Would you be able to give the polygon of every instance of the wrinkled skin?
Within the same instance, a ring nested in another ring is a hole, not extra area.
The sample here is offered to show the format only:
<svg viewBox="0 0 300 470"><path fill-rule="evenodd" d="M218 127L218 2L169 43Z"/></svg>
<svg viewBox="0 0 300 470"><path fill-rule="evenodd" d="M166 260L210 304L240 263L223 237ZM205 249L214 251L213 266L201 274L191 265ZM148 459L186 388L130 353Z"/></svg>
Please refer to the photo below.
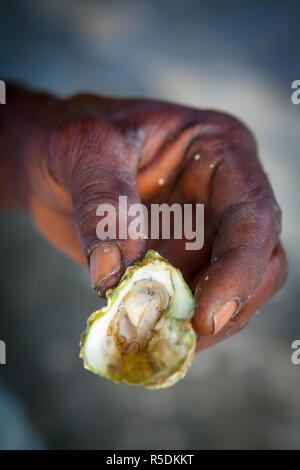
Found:
<svg viewBox="0 0 300 470"><path fill-rule="evenodd" d="M155 202L205 203L205 245L200 251L185 251L185 240L148 240L146 246L143 240L115 240L120 251L120 259L115 270L116 260L102 250L94 251L92 280L101 265L106 272L103 282L92 283L103 296L107 288L116 286L126 267L144 255L146 249L153 248L179 268L195 293L196 309L192 324L198 336L197 350L205 348L241 330L262 305L282 287L287 275L286 257L279 240L281 225L281 213L267 178L258 159L254 138L246 127L233 117L213 111L199 110L154 101L105 98L84 94L64 100L10 86L7 91L7 104L0 107L0 180L1 204L5 207L28 207L38 229L48 240L81 264L89 263L91 253L99 244L95 228L100 219L96 215L97 205L106 202L118 206L118 195L127 195L129 204L142 201L146 203ZM231 299L235 300L238 308L217 333L212 318L217 309ZM160 186L157 181L163 176L166 184ZM201 154L200 160L194 159L195 154Z"/></svg>

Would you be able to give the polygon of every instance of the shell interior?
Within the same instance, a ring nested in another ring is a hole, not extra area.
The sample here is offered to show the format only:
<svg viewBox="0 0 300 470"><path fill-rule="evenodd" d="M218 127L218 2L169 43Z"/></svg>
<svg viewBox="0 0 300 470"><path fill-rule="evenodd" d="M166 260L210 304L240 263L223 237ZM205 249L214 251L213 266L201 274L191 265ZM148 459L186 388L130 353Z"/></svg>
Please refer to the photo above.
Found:
<svg viewBox="0 0 300 470"><path fill-rule="evenodd" d="M107 306L93 313L88 320L87 328L82 337L81 352L85 367L95 373L108 378L116 382L139 385L143 385L148 388L160 388L169 386L176 382L183 377L192 363L196 339L195 334L185 323L192 318L194 310L194 298L181 273L157 253L150 250L143 261L134 264L127 269L117 288L108 291L107 296L108 302Z"/></svg>

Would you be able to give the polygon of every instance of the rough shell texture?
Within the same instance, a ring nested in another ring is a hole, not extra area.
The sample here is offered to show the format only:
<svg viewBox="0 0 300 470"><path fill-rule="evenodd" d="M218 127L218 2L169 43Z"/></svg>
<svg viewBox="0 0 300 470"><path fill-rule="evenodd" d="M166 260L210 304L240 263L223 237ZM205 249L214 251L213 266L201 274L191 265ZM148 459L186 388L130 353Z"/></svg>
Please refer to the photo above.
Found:
<svg viewBox="0 0 300 470"><path fill-rule="evenodd" d="M135 263L127 269L118 286L107 292L107 306L95 312L89 317L86 330L82 336L80 355L83 359L85 368L95 373L108 378L116 382L138 385L143 385L147 388L155 389L169 386L175 383L185 375L193 360L196 340L195 333L186 324L192 317L194 310L194 298L180 271L171 265L157 253L151 249L143 260Z"/></svg>

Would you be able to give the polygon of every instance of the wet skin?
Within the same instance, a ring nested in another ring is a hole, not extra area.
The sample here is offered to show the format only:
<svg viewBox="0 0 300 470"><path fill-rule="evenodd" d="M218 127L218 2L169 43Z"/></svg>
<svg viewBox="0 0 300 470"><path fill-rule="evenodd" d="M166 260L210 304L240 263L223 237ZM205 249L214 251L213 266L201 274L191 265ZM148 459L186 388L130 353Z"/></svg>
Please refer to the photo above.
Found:
<svg viewBox="0 0 300 470"><path fill-rule="evenodd" d="M52 243L77 261L89 267L93 286L102 296L108 288L116 286L126 267L143 256L147 248L153 248L168 259L174 266L179 267L195 294L196 308L192 324L198 336L197 350L208 347L241 330L264 303L282 287L287 277L287 265L286 256L279 239L281 228L281 212L267 178L258 159L255 140L245 125L229 115L213 111L193 109L171 104L144 100L106 98L85 94L78 95L64 100L42 93L30 92L12 85L7 87L7 104L0 107L0 190L2 207L26 207L30 212L37 228ZM110 203L118 207L120 194L128 196L128 204L143 202L148 205L152 202L205 204L205 241L202 250L190 251L185 250L185 240L112 240L101 243L96 234L96 226L99 221L95 211L99 204Z"/></svg>

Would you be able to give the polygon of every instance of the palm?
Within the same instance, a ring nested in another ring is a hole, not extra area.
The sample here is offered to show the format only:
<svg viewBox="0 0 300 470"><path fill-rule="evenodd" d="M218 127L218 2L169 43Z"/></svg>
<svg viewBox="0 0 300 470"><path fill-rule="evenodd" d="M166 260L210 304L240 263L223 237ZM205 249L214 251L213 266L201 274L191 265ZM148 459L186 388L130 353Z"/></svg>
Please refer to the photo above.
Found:
<svg viewBox="0 0 300 470"><path fill-rule="evenodd" d="M175 239L172 235L170 239L163 239L153 240L149 238L146 243L146 250L150 249L154 249L169 260L169 262L180 269L185 279L193 290L197 280L201 272L210 261L212 247L215 231L213 220L209 213L209 208L205 204L204 245L200 250L198 249L186 250L186 243L192 242L184 236L184 228L182 227L183 239ZM159 195L152 201L156 203L166 203L170 206L175 203L180 203L182 210L182 214L184 214L184 204L191 204L189 198L184 198L185 194L180 194L179 190L171 187L168 193L164 192L163 195ZM170 216L171 226L171 236L174 232L174 218ZM149 216L149 235L151 232L151 221ZM199 225L198 230L202 230L202 221ZM150 208L149 201L145 201L146 205ZM193 211L193 217L195 223L195 211Z"/></svg>

